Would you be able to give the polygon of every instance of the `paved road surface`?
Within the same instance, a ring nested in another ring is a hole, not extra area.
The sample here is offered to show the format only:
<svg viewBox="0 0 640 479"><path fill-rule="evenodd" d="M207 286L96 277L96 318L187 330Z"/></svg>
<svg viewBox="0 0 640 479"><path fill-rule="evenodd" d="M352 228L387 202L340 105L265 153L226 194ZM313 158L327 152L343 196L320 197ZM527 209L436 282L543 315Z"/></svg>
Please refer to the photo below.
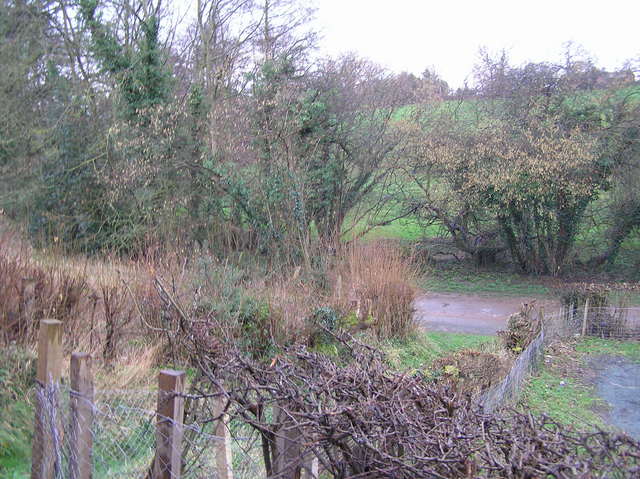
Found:
<svg viewBox="0 0 640 479"><path fill-rule="evenodd" d="M455 293L427 293L416 300L414 304L416 310L415 314L418 322L428 330L448 332L493 335L499 330L505 328L507 319L510 314L518 311L523 303L531 301L530 297L508 297L477 295L470 295ZM555 301L538 299L535 303L551 310L559 308L559 304Z"/></svg>

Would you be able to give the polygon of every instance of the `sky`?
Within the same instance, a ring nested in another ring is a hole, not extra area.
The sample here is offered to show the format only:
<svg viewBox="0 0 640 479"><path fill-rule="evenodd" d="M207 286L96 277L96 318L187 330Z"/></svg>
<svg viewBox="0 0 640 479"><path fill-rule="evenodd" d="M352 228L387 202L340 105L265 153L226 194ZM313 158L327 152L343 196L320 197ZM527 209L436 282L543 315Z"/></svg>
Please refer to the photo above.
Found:
<svg viewBox="0 0 640 479"><path fill-rule="evenodd" d="M407 71L419 74L428 67L432 68L454 88L464 85L477 61L479 47L486 47L491 52L497 52L504 48L515 65L528 61L561 61L564 42L572 41L580 45L591 54L597 65L609 69L619 68L627 59L640 58L640 0L607 0L603 1L583 0L474 0L315 0L318 9L316 22L322 34L320 50L330 56L349 51L355 52L395 71Z"/></svg>

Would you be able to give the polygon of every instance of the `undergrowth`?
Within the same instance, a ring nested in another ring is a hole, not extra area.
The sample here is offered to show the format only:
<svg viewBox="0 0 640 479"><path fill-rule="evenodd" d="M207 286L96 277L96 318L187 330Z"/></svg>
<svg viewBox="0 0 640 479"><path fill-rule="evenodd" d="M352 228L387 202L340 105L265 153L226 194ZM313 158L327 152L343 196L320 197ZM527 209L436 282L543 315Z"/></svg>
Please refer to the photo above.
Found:
<svg viewBox="0 0 640 479"><path fill-rule="evenodd" d="M13 345L0 349L0 402L0 477L22 477L23 472L26 476L31 455L31 443L33 431L33 415L32 390L35 377L35 355L29 350Z"/></svg>
<svg viewBox="0 0 640 479"><path fill-rule="evenodd" d="M63 322L65 359L72 350L92 352L96 390L153 389L158 365L189 369L189 351L180 350L176 335L193 335L210 340L211 350L228 341L258 359L269 361L289 345L307 343L324 327L371 335L372 341L404 341L408 348L415 331L412 306L417 275L414 260L393 243L373 242L362 244L353 243L314 262L312 268L270 269L268 260L256 256L238 254L237 260L222 259L208 251L196 251L197 257L178 250L166 256L142 255L135 258L67 256L60 251L35 250L22 240L18 232L3 230L0 234L0 342L2 346L0 408L1 425L0 436L2 477L17 477L28 472L33 416L29 393L33 384L33 349L40 319L57 318ZM320 342L318 349L331 350L330 341Z"/></svg>
<svg viewBox="0 0 640 479"><path fill-rule="evenodd" d="M496 342L496 337L468 334L417 331L405 339L387 341L382 344L382 348L385 352L391 364L398 369L406 370L423 370L431 365L433 361L449 353L465 349L469 349L481 351L491 350Z"/></svg>

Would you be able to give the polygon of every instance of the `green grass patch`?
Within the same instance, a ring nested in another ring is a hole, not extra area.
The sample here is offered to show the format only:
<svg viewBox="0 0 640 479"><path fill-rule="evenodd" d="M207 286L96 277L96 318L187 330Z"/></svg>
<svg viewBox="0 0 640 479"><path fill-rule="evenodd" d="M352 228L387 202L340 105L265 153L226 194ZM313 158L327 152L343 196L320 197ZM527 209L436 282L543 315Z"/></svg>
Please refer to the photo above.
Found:
<svg viewBox="0 0 640 479"><path fill-rule="evenodd" d="M522 395L521 402L530 411L537 414L545 414L562 424L571 425L579 429L591 429L595 427L606 428L605 424L593 409L604 404L597 398L592 388L583 385L573 378L564 377L552 369L544 368L539 375L530 379Z"/></svg>
<svg viewBox="0 0 640 479"><path fill-rule="evenodd" d="M376 227L363 236L363 241L368 241L380 239L395 239L409 241L416 241L426 237L436 236L440 227L436 225L425 228L414 219L410 218L405 218L396 220L388 225ZM356 233L363 230L367 226L363 225L359 225L354 228Z"/></svg>
<svg viewBox="0 0 640 479"><path fill-rule="evenodd" d="M596 428L609 428L596 411L607 407L607 403L598 397L593 386L581 382L581 367L563 367L563 360L562 356L557 356L550 365L545 365L539 374L529 380L523 392L520 402L520 407L538 414L546 414L562 424L571 425L584 430ZM587 362L589 356L604 355L624 356L634 361L640 362L640 343L636 342L609 340L594 338L584 338L575 344L575 354L573 358L580 365L584 366Z"/></svg>
<svg viewBox="0 0 640 479"><path fill-rule="evenodd" d="M33 396L33 386L35 378L36 360L35 355L30 350L14 346L8 346L0 349L0 415L0 477L9 478L27 477L30 470L31 454L31 446L33 431L34 411L32 402Z"/></svg>
<svg viewBox="0 0 640 479"><path fill-rule="evenodd" d="M4 479L25 479L30 477L31 471L31 464L30 460L25 460L21 458L13 456L14 457L5 457L0 460L0 477Z"/></svg>
<svg viewBox="0 0 640 479"><path fill-rule="evenodd" d="M576 346L576 351L586 354L595 355L606 355L623 356L635 362L640 362L640 342L610 340L597 338L586 338L578 343Z"/></svg>
<svg viewBox="0 0 640 479"><path fill-rule="evenodd" d="M496 338L491 336L438 332L417 332L407 339L390 341L382 345L382 349L386 354L392 366L401 370L419 370L429 366L434 360L455 351L465 349L484 350L489 348L495 343Z"/></svg>
<svg viewBox="0 0 640 479"><path fill-rule="evenodd" d="M507 296L525 296L542 297L551 295L550 289L538 281L535 277L522 275L516 273L495 271L486 271L480 270L466 263L443 268L433 267L421 284L421 286L430 291L439 292L449 292L479 294L493 294Z"/></svg>

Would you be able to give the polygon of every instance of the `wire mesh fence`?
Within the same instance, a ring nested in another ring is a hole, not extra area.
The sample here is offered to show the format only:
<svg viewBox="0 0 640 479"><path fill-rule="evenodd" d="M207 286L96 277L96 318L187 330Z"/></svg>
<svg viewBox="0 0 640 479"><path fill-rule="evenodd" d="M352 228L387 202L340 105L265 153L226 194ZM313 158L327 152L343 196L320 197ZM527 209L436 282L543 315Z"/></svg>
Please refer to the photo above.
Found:
<svg viewBox="0 0 640 479"><path fill-rule="evenodd" d="M516 399L521 388L528 375L536 369L544 350L545 340L545 331L543 328L538 335L518 357L515 361L510 370L504 379L484 393L480 399L486 412L493 412L500 406Z"/></svg>
<svg viewBox="0 0 640 479"><path fill-rule="evenodd" d="M586 302L581 306L571 305L553 313L548 313L543 315L541 331L517 357L504 379L482 394L479 400L483 405L485 411L492 412L501 406L511 403L517 399L527 377L538 368L544 352L544 348L554 340L572 337L592 337L605 339L626 340L640 340L640 308L635 307L627 308L611 306L601 307L592 307Z"/></svg>
<svg viewBox="0 0 640 479"><path fill-rule="evenodd" d="M167 392L159 381L159 389L127 390L78 390L56 380L48 384L39 383L36 388L36 436L34 440L32 477L61 479L104 478L240 478L266 477L266 469L262 439L258 430L237 417L231 421L225 420L219 395L185 395L183 389ZM587 304L577 307L571 306L544 316L540 331L519 355L505 379L485 392L482 398L485 411L490 412L516 399L527 377L539 364L545 346L554 339L575 336L584 336L630 340L640 339L640 308L591 307ZM51 348L60 338L45 332L39 346L53 366L39 367L38 377L57 369L61 358L61 344L57 342L55 355ZM53 322L47 326L52 330L61 327ZM165 400L173 401L168 409L163 406ZM73 361L72 356L71 386L74 382ZM184 377L184 373L174 371L174 377Z"/></svg>
<svg viewBox="0 0 640 479"><path fill-rule="evenodd" d="M640 307L618 307L614 306L590 307L588 303L578 305L570 305L550 314L545 314L545 327L551 339L555 337L564 338L574 336L592 337L604 339L611 339L629 341L640 340Z"/></svg>
<svg viewBox="0 0 640 479"><path fill-rule="evenodd" d="M180 472L161 477L176 477L197 479L230 477L220 473L219 454L228 454L231 459L229 468L235 478L254 478L263 474L264 468L260 460L260 447L255 436L250 429L239 423L224 424L200 419L213 416L211 412L217 407L215 400L206 398L188 399L188 406L184 422L178 423L171 418L159 415L156 409L158 392L151 390L120 390L98 391L89 405L93 414L89 437L91 453L90 459L83 456L77 452L83 446L74 435L74 421L71 400L77 392L70 389L68 385L53 385L37 388L37 401L40 406L36 416L36 427L44 433L46 451L36 451L49 459L44 461L34 461L37 477L50 477L58 479L81 477L77 472L82 461L90 461L89 468L92 478L139 478L156 477L153 473L159 443L170 438L158 437L158 421L180 428L181 454ZM228 430L228 434L219 434L222 428Z"/></svg>

